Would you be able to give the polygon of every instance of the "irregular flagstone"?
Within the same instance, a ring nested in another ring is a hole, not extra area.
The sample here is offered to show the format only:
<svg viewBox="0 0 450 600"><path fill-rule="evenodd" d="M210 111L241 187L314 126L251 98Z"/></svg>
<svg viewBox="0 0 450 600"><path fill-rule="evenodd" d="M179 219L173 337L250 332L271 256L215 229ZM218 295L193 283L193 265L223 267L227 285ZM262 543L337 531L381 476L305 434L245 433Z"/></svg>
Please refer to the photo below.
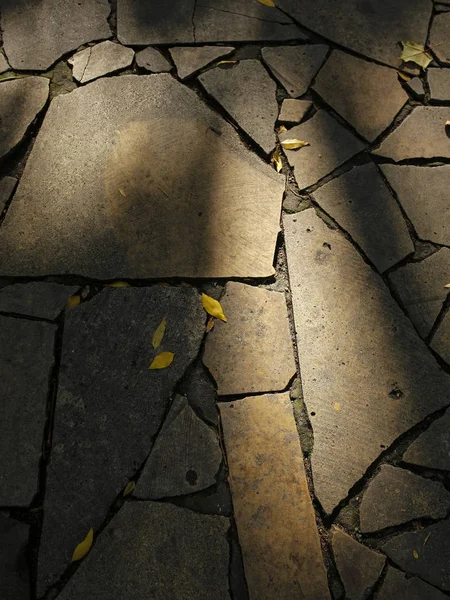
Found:
<svg viewBox="0 0 450 600"><path fill-rule="evenodd" d="M312 453L312 469L316 494L326 512L330 513L362 476L384 448L389 447L396 438L428 415L448 404L450 382L415 331L409 320L393 299L382 280L363 260L355 248L339 232L329 229L312 209L284 217L285 235L304 396L314 431L314 447Z"/></svg>
<svg viewBox="0 0 450 600"><path fill-rule="evenodd" d="M0 289L0 311L20 314L44 319L53 320L60 314L66 304L68 299L78 291L79 286L67 286L55 283L33 282L23 284L16 284L7 286Z"/></svg>
<svg viewBox="0 0 450 600"><path fill-rule="evenodd" d="M0 429L0 506L28 506L38 490L39 463L46 419L46 408L50 376L53 363L54 336L57 329L54 325L27 320L0 316L0 396L2 400L2 417Z"/></svg>
<svg viewBox="0 0 450 600"><path fill-rule="evenodd" d="M215 598L222 600L230 600L228 588L229 546L226 536L230 521L226 517L202 515L165 503L135 502L125 504L101 534L90 553L58 597L61 600L77 600L81 597L90 598L102 596L111 600L140 600L147 598L162 600L173 598L208 600Z"/></svg>
<svg viewBox="0 0 450 600"><path fill-rule="evenodd" d="M386 561L384 556L358 542L337 528L333 528L332 543L333 552L340 577L343 583L348 600L358 600L365 598L380 576L382 570Z"/></svg>
<svg viewBox="0 0 450 600"><path fill-rule="evenodd" d="M212 374L217 383L219 395L246 394L244 393L279 391L285 388L296 371L286 305L284 294L263 289L235 282L229 282L226 287L226 292L220 303L227 318L227 323L217 320L214 327L207 337L203 361Z"/></svg>
<svg viewBox="0 0 450 600"><path fill-rule="evenodd" d="M48 586L56 581L70 562L73 550L91 527L95 530L102 524L113 501L140 467L151 449L152 441L162 422L174 387L198 352L204 330L204 314L198 293L192 288L155 286L150 288L107 288L90 301L67 311L64 332L51 459L48 467L43 526L38 563L38 597L42 596ZM176 355L170 367L160 370L148 370L155 354L169 350ZM151 337L165 315L167 326L162 345L154 352Z"/></svg>
<svg viewBox="0 0 450 600"><path fill-rule="evenodd" d="M413 78L406 82L406 85L413 93L418 99L423 99L425 95L425 92L422 81L417 77L413 77Z"/></svg>
<svg viewBox="0 0 450 600"><path fill-rule="evenodd" d="M9 70L10 68L10 67L4 55L0 53L0 74L1 74Z"/></svg>
<svg viewBox="0 0 450 600"><path fill-rule="evenodd" d="M25 77L0 83L0 159L12 151L22 140L31 124L44 107L47 101L49 93L49 79L42 77Z"/></svg>
<svg viewBox="0 0 450 600"><path fill-rule="evenodd" d="M358 133L371 142L380 135L392 122L394 118L409 98L399 83L397 71L355 57L349 54L335 50L322 68L313 86L314 90L336 111L355 128Z"/></svg>
<svg viewBox="0 0 450 600"><path fill-rule="evenodd" d="M160 51L155 48L148 47L136 53L136 62L137 66L145 69L151 72L158 73L172 71L172 64L162 55Z"/></svg>
<svg viewBox="0 0 450 600"><path fill-rule="evenodd" d="M126 48L119 44L110 41L106 41L87 48L77 53L68 61L73 67L73 77L81 83L86 83L100 77L131 66L134 58L134 51L130 48Z"/></svg>
<svg viewBox="0 0 450 600"><path fill-rule="evenodd" d="M405 462L414 464L433 469L440 469L450 471L450 408L443 416L432 423L429 428L416 439L409 447L403 456Z"/></svg>
<svg viewBox="0 0 450 600"><path fill-rule="evenodd" d="M186 386L185 391L190 405L201 418L211 424L217 427L218 415L216 404L216 392L212 382L201 362L199 361L190 373Z"/></svg>
<svg viewBox="0 0 450 600"><path fill-rule="evenodd" d="M450 14L447 12L435 15L430 32L430 45L440 61L449 64L450 62L450 44L449 40L450 30Z"/></svg>
<svg viewBox="0 0 450 600"><path fill-rule="evenodd" d="M309 101L305 101L294 99L285 99L282 104L279 116L278 117L278 121L289 123L299 123L303 118L309 110L313 103Z"/></svg>
<svg viewBox="0 0 450 600"><path fill-rule="evenodd" d="M373 263L382 272L396 264L406 256L414 251L414 246L407 229L406 223L398 206L373 163L369 163L363 166L355 167L338 178L334 179L314 192L314 198L320 205L339 225L345 229Z"/></svg>
<svg viewBox="0 0 450 600"><path fill-rule="evenodd" d="M50 95L51 99L61 94L68 93L77 88L77 85L73 79L71 68L63 60L56 65L54 69L50 85Z"/></svg>
<svg viewBox="0 0 450 600"><path fill-rule="evenodd" d="M220 57L226 56L236 50L232 47L202 46L204 47L176 47L169 50L177 68L178 76L182 79L184 79L211 63Z"/></svg>
<svg viewBox="0 0 450 600"><path fill-rule="evenodd" d="M298 186L302 189L314 184L347 160L365 148L364 144L346 129L339 124L336 120L323 110L320 110L309 120L278 136L281 142L286 139L296 138L311 144L298 150L284 150L289 163L294 169L294 173Z"/></svg>
<svg viewBox="0 0 450 600"><path fill-rule="evenodd" d="M288 393L245 398L231 403L219 403L225 445L230 473L230 482L236 521L250 597L269 600L277 597L285 599L325 600L330 598L315 517L309 493L298 434Z"/></svg>
<svg viewBox="0 0 450 600"><path fill-rule="evenodd" d="M29 526L16 520L0 516L0 597L6 600L28 600L30 597L30 580L27 556L27 549L29 534Z"/></svg>
<svg viewBox="0 0 450 600"><path fill-rule="evenodd" d="M64 54L90 41L111 37L111 31L107 22L111 9L108 0L45 0L34 2L27 0L0 0L4 50L13 69L26 70L46 70Z"/></svg>
<svg viewBox="0 0 450 600"><path fill-rule="evenodd" d="M446 69L440 69L435 68L427 70L427 77L430 90L431 100L442 101L450 101L450 73L448 73ZM449 33L450 31L450 25L449 27Z"/></svg>
<svg viewBox="0 0 450 600"><path fill-rule="evenodd" d="M447 312L444 317L442 321L436 331L431 342L431 346L435 352L439 354L443 360L450 364L450 314L447 309Z"/></svg>
<svg viewBox="0 0 450 600"><path fill-rule="evenodd" d="M6 176L0 180L0 213L5 207L11 197L17 183L17 179L13 177Z"/></svg>
<svg viewBox="0 0 450 600"><path fill-rule="evenodd" d="M416 577L409 577L404 573L390 566L389 566L380 590L377 596L377 600L393 600L397 599L402 600L445 600L449 597Z"/></svg>
<svg viewBox="0 0 450 600"><path fill-rule="evenodd" d="M274 128L278 113L278 107L276 99L276 84L258 60L246 60L240 62L231 69L214 68L199 76L199 80L207 92L217 100L231 116L255 141L266 153L270 153L276 142Z"/></svg>
<svg viewBox="0 0 450 600"><path fill-rule="evenodd" d="M328 50L328 46L322 45L307 45L301 46L268 47L263 48L261 52L263 60L273 74L285 88L289 95L295 98L304 94L324 61Z"/></svg>
<svg viewBox="0 0 450 600"><path fill-rule="evenodd" d="M73 273L105 280L126 277L264 277L273 274L273 260L279 225L284 179L245 147L233 127L204 104L196 94L166 74L104 78L53 100L32 150L16 194L0 232L0 272L4 275L26 275Z"/></svg>

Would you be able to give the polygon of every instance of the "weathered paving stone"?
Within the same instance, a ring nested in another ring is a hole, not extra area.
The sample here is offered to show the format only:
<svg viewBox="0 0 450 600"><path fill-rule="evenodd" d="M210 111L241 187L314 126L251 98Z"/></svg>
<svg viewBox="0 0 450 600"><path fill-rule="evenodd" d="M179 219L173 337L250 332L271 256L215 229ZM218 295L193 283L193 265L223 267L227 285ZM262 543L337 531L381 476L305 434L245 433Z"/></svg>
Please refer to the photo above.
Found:
<svg viewBox="0 0 450 600"><path fill-rule="evenodd" d="M246 60L239 63L231 69L214 68L199 76L199 80L207 92L217 100L231 116L255 141L266 153L270 153L274 147L276 142L274 128L278 113L278 106L276 100L276 84L258 60Z"/></svg>
<svg viewBox="0 0 450 600"><path fill-rule="evenodd" d="M273 260L279 225L284 179L245 147L233 127L204 104L196 94L166 74L103 78L53 100L32 150L19 186L0 232L0 271L2 275L77 274L105 280L127 277L264 277L273 274Z"/></svg>
<svg viewBox="0 0 450 600"><path fill-rule="evenodd" d="M313 103L309 101L305 101L294 99L285 99L282 104L279 116L278 117L278 121L286 123L300 123L300 122L309 110Z"/></svg>
<svg viewBox="0 0 450 600"><path fill-rule="evenodd" d="M69 297L75 294L80 286L67 286L55 283L33 282L23 284L16 284L7 286L0 289L0 311L25 315L44 319L53 320L61 313Z"/></svg>
<svg viewBox="0 0 450 600"><path fill-rule="evenodd" d="M213 330L208 334L203 361L212 374L217 383L219 395L226 395L259 392L282 391L288 384L296 370L290 334L286 304L284 294L230 281L226 287L226 293L220 301L227 319L227 323L217 320Z"/></svg>
<svg viewBox="0 0 450 600"><path fill-rule="evenodd" d="M323 110L320 110L309 120L293 128L279 136L280 141L291 138L297 138L310 144L298 150L284 150L290 164L294 169L294 173L298 186L303 189L315 183L350 158L365 148L364 144Z"/></svg>
<svg viewBox="0 0 450 600"><path fill-rule="evenodd" d="M431 100L440 101L450 101L450 73L445 69L429 69L427 73L428 81L430 89Z"/></svg>
<svg viewBox="0 0 450 600"><path fill-rule="evenodd" d="M376 596L377 600L445 600L449 597L416 577L410 577L394 568L389 566L384 580L378 595Z"/></svg>
<svg viewBox="0 0 450 600"><path fill-rule="evenodd" d="M81 83L86 83L95 79L131 66L134 58L134 51L119 44L110 41L106 41L87 48L77 53L68 61L73 67L73 77Z"/></svg>
<svg viewBox="0 0 450 600"><path fill-rule="evenodd" d="M0 516L0 597L6 600L28 600L30 597L30 586L27 559L27 548L29 533L29 526L16 520Z"/></svg>
<svg viewBox="0 0 450 600"><path fill-rule="evenodd" d="M443 360L450 364L450 314L447 308L447 312L444 317L442 321L439 325L435 333L431 342L431 346L433 350L439 354Z"/></svg>
<svg viewBox="0 0 450 600"><path fill-rule="evenodd" d="M296 98L304 94L324 61L328 50L328 46L322 45L307 45L303 46L293 46L269 47L263 48L261 52L263 60L266 64L274 76L279 80L291 97Z"/></svg>
<svg viewBox="0 0 450 600"><path fill-rule="evenodd" d="M170 49L170 53L177 68L178 75L181 79L185 79L211 63L217 59L228 55L235 51L233 47L204 46L202 47L176 47Z"/></svg>
<svg viewBox="0 0 450 600"><path fill-rule="evenodd" d="M408 463L414 464L429 468L445 470L450 471L450 408L443 416L431 424L429 428L416 439L409 447L403 456L403 460Z"/></svg>
<svg viewBox="0 0 450 600"><path fill-rule="evenodd" d="M430 45L438 58L441 61L448 64L450 63L450 44L449 40L450 30L450 14L447 12L435 15L430 32Z"/></svg>
<svg viewBox="0 0 450 600"><path fill-rule="evenodd" d="M50 85L50 95L51 99L61 94L68 93L77 88L77 85L73 79L71 69L65 62L61 61L56 66L54 69Z"/></svg>
<svg viewBox="0 0 450 600"><path fill-rule="evenodd" d="M8 63L4 55L0 53L0 74L1 74L9 70L10 68Z"/></svg>
<svg viewBox="0 0 450 600"><path fill-rule="evenodd" d="M398 206L373 163L369 163L363 166L354 168L321 187L314 194L314 198L319 204L352 238L363 250L368 257L382 273L389 268L414 251L414 246L409 234L405 221Z"/></svg>
<svg viewBox="0 0 450 600"><path fill-rule="evenodd" d="M332 54L319 73L313 86L314 90L362 136L371 142L380 135L392 122L394 118L408 99L408 96L399 83L396 71L336 50Z"/></svg>
<svg viewBox="0 0 450 600"><path fill-rule="evenodd" d="M413 77L412 79L406 82L406 85L413 93L419 100L423 99L425 95L425 92L422 81L417 77Z"/></svg>
<svg viewBox="0 0 450 600"><path fill-rule="evenodd" d="M146 69L148 71L156 73L168 72L172 70L172 65L156 48L148 47L136 53L136 63L138 67Z"/></svg>
<svg viewBox="0 0 450 600"><path fill-rule="evenodd" d="M217 427L218 415L216 404L216 392L213 384L200 360L194 367L186 383L185 391L190 405L201 418L211 424Z"/></svg>
<svg viewBox="0 0 450 600"><path fill-rule="evenodd" d="M47 399L50 375L53 364L53 350L56 327L50 324L0 316L0 396L2 400L2 418L0 432L0 506L28 506L38 490L39 463L44 432Z"/></svg>
<svg viewBox="0 0 450 600"><path fill-rule="evenodd" d="M333 552L340 577L343 583L348 600L358 600L365 598L380 576L386 560L384 556L374 551L355 540L350 536L338 529L334 527L332 539L332 544Z"/></svg>
<svg viewBox="0 0 450 600"><path fill-rule="evenodd" d="M230 472L230 482L236 521L250 598L271 599L277 597L289 600L301 597L307 600L330 600L327 580L314 513L309 493L298 434L288 393L247 398L229 403L219 403L225 445Z"/></svg>
<svg viewBox="0 0 450 600"><path fill-rule="evenodd" d="M58 597L61 600L77 600L81 597L91 598L104 596L110 600L119 600L123 598L130 600L180 598L188 600L229 600L228 582L229 548L226 536L230 521L226 517L202 515L166 503L136 502L125 504L99 537L89 555Z"/></svg>
<svg viewBox="0 0 450 600"><path fill-rule="evenodd" d="M38 596L42 595L47 587L55 582L69 563L74 549L90 528L98 529L114 500L146 459L169 404L171 394L175 385L198 352L204 329L204 314L198 293L192 288L155 286L150 288L106 289L90 301L66 312L51 460L47 470L47 482L38 569ZM152 347L152 335L164 316L167 316L167 327L163 342L158 350L175 352L174 362L167 369L149 371L148 367L156 353Z"/></svg>
<svg viewBox="0 0 450 600"><path fill-rule="evenodd" d="M139 479L135 493L137 497L145 499L155 499L178 496L195 492L210 487L216 483L216 477L222 460L222 456L217 435L212 429L197 417L185 398L176 395L170 411L156 440L149 458Z"/></svg>
<svg viewBox="0 0 450 600"><path fill-rule="evenodd" d="M0 0L0 13L1 11L4 50L13 69L32 70L46 70L64 54L88 42L107 38L112 36L107 20L111 10L108 0L45 0L30 3L29 0Z"/></svg>
<svg viewBox="0 0 450 600"><path fill-rule="evenodd" d="M5 207L11 197L17 183L17 179L13 177L6 176L0 180L0 213Z"/></svg>
<svg viewBox="0 0 450 600"><path fill-rule="evenodd" d="M428 415L448 404L450 382L391 295L382 280L363 260L355 248L339 232L330 229L310 210L284 217L285 235L294 313L305 403L311 418L314 435L312 464L315 492L326 512L330 513L362 476L384 448L388 448L396 438Z"/></svg>
<svg viewBox="0 0 450 600"><path fill-rule="evenodd" d="M42 77L27 77L0 83L0 158L4 157L21 142L31 124L44 107L47 101L49 93L49 80Z"/></svg>

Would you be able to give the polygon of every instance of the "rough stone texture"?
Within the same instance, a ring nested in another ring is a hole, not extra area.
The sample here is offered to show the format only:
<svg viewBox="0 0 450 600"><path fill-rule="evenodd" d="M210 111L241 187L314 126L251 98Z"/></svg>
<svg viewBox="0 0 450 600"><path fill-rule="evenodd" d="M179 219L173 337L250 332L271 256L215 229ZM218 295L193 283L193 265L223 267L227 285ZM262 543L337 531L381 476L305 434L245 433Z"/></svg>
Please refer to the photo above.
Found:
<svg viewBox="0 0 450 600"><path fill-rule="evenodd" d="M0 316L0 396L2 400L2 416L0 432L0 506L28 506L37 492L39 467L46 415L46 408L50 374L53 363L53 350L56 327L50 324Z"/></svg>
<svg viewBox="0 0 450 600"><path fill-rule="evenodd" d="M288 123L300 123L300 122L306 114L312 105L312 102L308 101L304 101L295 99L285 99L282 104L280 112L278 117L278 121Z"/></svg>
<svg viewBox="0 0 450 600"><path fill-rule="evenodd" d="M438 590L415 577L410 577L394 568L389 566L380 590L377 596L377 600L446 600L448 597Z"/></svg>
<svg viewBox="0 0 450 600"><path fill-rule="evenodd" d="M414 252L414 246L409 234L405 221L398 206L373 163L369 163L363 166L354 168L321 187L314 194L314 198L320 205L352 238L381 272L393 266L409 254Z"/></svg>
<svg viewBox="0 0 450 600"><path fill-rule="evenodd" d="M176 396L168 415L152 449L150 456L139 479L135 493L137 497L145 499L154 499L177 496L192 493L210 487L216 483L216 477L222 460L222 456L217 435L212 429L197 417L185 398Z"/></svg>
<svg viewBox="0 0 450 600"><path fill-rule="evenodd" d="M7 286L0 289L0 311L19 314L51 320L55 319L62 311L69 297L75 294L80 286L67 286L55 283L33 282L23 284L16 284Z"/></svg>
<svg viewBox="0 0 450 600"><path fill-rule="evenodd" d="M107 20L111 10L108 0L41 0L33 2L26 0L0 0L4 50L13 69L26 70L46 70L63 55L90 41L107 38L112 36Z"/></svg>
<svg viewBox="0 0 450 600"><path fill-rule="evenodd" d="M410 263L390 274L390 279L396 292L399 296L405 309L420 335L425 338L430 332L443 306L444 301L450 291L444 287L450 280L450 249L442 247L439 251L419 262Z"/></svg>
<svg viewBox="0 0 450 600"><path fill-rule="evenodd" d="M77 88L77 85L73 79L71 69L63 60L56 65L54 69L50 85L50 95L51 99L61 94L68 93Z"/></svg>
<svg viewBox="0 0 450 600"><path fill-rule="evenodd" d="M314 434L312 465L315 491L326 512L330 513L349 490L363 476L370 464L400 435L428 415L448 404L450 382L414 330L409 320L395 302L382 280L363 260L357 251L339 232L330 229L310 210L284 217L286 244L305 404L311 417Z"/></svg>
<svg viewBox="0 0 450 600"><path fill-rule="evenodd" d="M296 370L291 339L286 305L284 294L230 281L226 287L226 292L220 303L227 318L227 323L217 320L214 328L207 336L203 361L216 380L219 395L227 395L260 392L281 391L286 387Z"/></svg>
<svg viewBox="0 0 450 600"><path fill-rule="evenodd" d="M178 76L183 79L188 77L214 61L220 57L226 56L235 51L233 47L204 46L202 47L176 47L170 49L170 53L177 68Z"/></svg>
<svg viewBox="0 0 450 600"><path fill-rule="evenodd" d="M438 353L444 361L446 361L450 366L450 314L448 310L435 333L432 340L431 345L434 351Z"/></svg>
<svg viewBox="0 0 450 600"><path fill-rule="evenodd" d="M395 161L418 158L432 158L439 157L450 158L450 143L446 131L445 122L450 119L450 107L433 107L417 106L405 119L381 144L374 152L379 155L391 158Z"/></svg>
<svg viewBox="0 0 450 600"><path fill-rule="evenodd" d="M229 548L226 533L229 527L229 520L223 517L200 515L174 505L149 502L126 503L99 537L89 555L58 597L59 600L77 600L81 597L136 600L147 598L162 600L179 598L185 600L229 600L228 581Z"/></svg>
<svg viewBox="0 0 450 600"><path fill-rule="evenodd" d="M10 67L4 55L0 53L0 74L1 74L9 70L10 68Z"/></svg>
<svg viewBox="0 0 450 600"><path fill-rule="evenodd" d="M328 584L312 505L309 493L298 434L288 393L247 398L229 403L219 403L225 445L230 472L230 482L236 521L250 597L263 600L277 598L289 600L301 597L307 600L329 600Z"/></svg>
<svg viewBox="0 0 450 600"><path fill-rule="evenodd" d="M361 544L348 535L334 527L332 539L332 546L337 568L345 589L347 600L359 600L366 597L369 591L377 581L385 564L386 558L382 555Z"/></svg>
<svg viewBox="0 0 450 600"><path fill-rule="evenodd" d="M304 46L267 47L262 49L261 54L264 61L274 76L279 80L291 97L296 98L304 94L323 63L328 50L328 46L322 45L308 45Z"/></svg>
<svg viewBox="0 0 450 600"><path fill-rule="evenodd" d="M450 14L447 12L436 15L434 17L430 33L430 45L438 58L441 61L448 64L450 63L450 43L449 39L450 33Z"/></svg>
<svg viewBox="0 0 450 600"><path fill-rule="evenodd" d="M66 312L51 460L47 470L47 482L38 569L38 598L47 587L56 581L70 561L73 550L91 527L95 530L101 525L114 499L141 466L151 450L152 438L157 433L169 404L171 394L175 385L198 352L204 329L204 314L198 293L192 288L155 286L150 288L107 288L90 301ZM175 352L174 363L168 368L157 371L147 369L155 355L163 351ZM164 316L167 316L167 328L161 347L155 352L152 347L152 335Z"/></svg>
<svg viewBox="0 0 450 600"><path fill-rule="evenodd" d="M199 80L208 93L218 101L238 124L245 130L266 153L270 153L274 147L276 142L274 128L278 113L278 106L276 100L276 84L258 60L245 60L237 64L231 69L214 68L199 76Z"/></svg>
<svg viewBox="0 0 450 600"><path fill-rule="evenodd" d="M392 539L382 546L382 551L401 569L410 574L416 575L427 582L446 591L450 591L450 520L445 520L415 532L401 534ZM418 555L418 559L413 555L414 549Z"/></svg>
<svg viewBox="0 0 450 600"><path fill-rule="evenodd" d="M49 93L49 79L41 77L25 77L0 83L0 159L12 151L22 140L31 124L44 107L47 101Z"/></svg>
<svg viewBox="0 0 450 600"><path fill-rule="evenodd" d="M406 82L406 85L418 99L422 100L425 96L425 92L422 81L417 77L413 77L413 78Z"/></svg>
<svg viewBox="0 0 450 600"><path fill-rule="evenodd" d="M200 417L212 425L217 426L218 418L218 414L216 404L216 394L215 389L210 377L207 373L200 360L191 372L184 391L186 393L189 403Z"/></svg>
<svg viewBox="0 0 450 600"><path fill-rule="evenodd" d="M396 71L355 57L340 51L335 50L322 68L313 86L315 91L335 110L348 122L352 125L361 136L372 142L391 124L394 118L408 99L408 95L399 84Z"/></svg>
<svg viewBox="0 0 450 600"><path fill-rule="evenodd" d="M450 165L435 167L400 166L385 164L381 168L389 183L396 193L402 206L413 225L419 237L423 240L431 241L436 243L450 245L450 206L448 202L448 184L450 176ZM450 149L450 140L448 144Z"/></svg>
<svg viewBox="0 0 450 600"><path fill-rule="evenodd" d="M1 213L10 199L15 187L17 183L17 179L7 176L0 180L0 213Z"/></svg>
<svg viewBox="0 0 450 600"><path fill-rule="evenodd" d="M288 160L294 169L294 173L298 186L302 189L314 184L357 153L363 150L365 145L337 122L336 120L323 110L319 110L311 119L293 128L279 136L280 141L292 138L297 138L310 144L298 150L284 150Z"/></svg>
<svg viewBox="0 0 450 600"><path fill-rule="evenodd" d="M450 101L450 73L445 69L429 69L427 73L430 90L431 99L437 101ZM450 26L449 31L450 33Z"/></svg>
<svg viewBox="0 0 450 600"><path fill-rule="evenodd" d="M126 48L119 44L110 41L106 41L87 48L77 53L68 61L73 67L73 77L81 83L86 83L100 77L131 66L134 58L134 51L130 48Z"/></svg>
<svg viewBox="0 0 450 600"><path fill-rule="evenodd" d="M138 67L146 69L148 71L156 73L168 72L172 70L172 65L156 48L148 47L136 53L136 63Z"/></svg>
<svg viewBox="0 0 450 600"><path fill-rule="evenodd" d="M408 463L416 464L428 468L450 471L450 408L442 417L432 423L429 428L416 439L409 447L403 456L403 460Z"/></svg>
<svg viewBox="0 0 450 600"><path fill-rule="evenodd" d="M0 516L0 597L6 600L28 600L30 597L30 584L27 560L27 548L29 533L29 526L21 522Z"/></svg>
<svg viewBox="0 0 450 600"><path fill-rule="evenodd" d="M273 258L279 225L284 179L243 145L233 127L211 110L191 91L167 74L138 76L130 75L101 79L53 100L32 150L16 194L0 232L0 272L4 275L26 275L73 273L105 280L127 277L263 277L273 274Z"/></svg>

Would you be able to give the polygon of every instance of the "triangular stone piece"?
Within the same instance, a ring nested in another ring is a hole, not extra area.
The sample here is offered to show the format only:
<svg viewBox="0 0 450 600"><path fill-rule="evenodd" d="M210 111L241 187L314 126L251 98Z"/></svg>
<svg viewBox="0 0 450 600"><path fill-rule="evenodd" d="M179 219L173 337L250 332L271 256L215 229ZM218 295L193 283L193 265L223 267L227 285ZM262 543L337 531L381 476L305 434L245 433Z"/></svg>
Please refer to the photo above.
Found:
<svg viewBox="0 0 450 600"><path fill-rule="evenodd" d="M414 464L428 468L450 471L450 408L446 413L440 418L433 422L428 429L417 438L409 447L403 456L403 460L408 463Z"/></svg>
<svg viewBox="0 0 450 600"><path fill-rule="evenodd" d="M202 47L174 47L169 50L177 69L178 74L181 79L184 79L195 73L220 57L226 56L235 50L233 47L210 46L204 46Z"/></svg>

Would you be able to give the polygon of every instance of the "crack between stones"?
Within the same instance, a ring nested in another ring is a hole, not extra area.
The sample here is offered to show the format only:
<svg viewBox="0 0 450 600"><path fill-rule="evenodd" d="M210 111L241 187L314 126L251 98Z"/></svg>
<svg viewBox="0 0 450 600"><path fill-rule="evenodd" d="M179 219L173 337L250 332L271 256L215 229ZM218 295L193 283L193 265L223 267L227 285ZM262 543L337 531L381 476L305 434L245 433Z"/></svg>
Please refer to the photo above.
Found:
<svg viewBox="0 0 450 600"><path fill-rule="evenodd" d="M89 52L86 63L83 70L82 74L79 80L80 83L84 83L83 81L86 70L87 69L91 58L92 52L92 46L89 47Z"/></svg>
<svg viewBox="0 0 450 600"><path fill-rule="evenodd" d="M192 26L193 42L196 43L196 28L195 17L197 5L198 0L194 0L194 3L193 10L191 18Z"/></svg>
<svg viewBox="0 0 450 600"><path fill-rule="evenodd" d="M233 11L215 7L210 6L206 6L199 3L198 5L200 8L204 8L218 12L222 12L254 20L270 23L275 23L281 25L286 25L291 26L295 23L287 23L271 19L266 19L245 14ZM282 11L277 7L278 10Z"/></svg>

